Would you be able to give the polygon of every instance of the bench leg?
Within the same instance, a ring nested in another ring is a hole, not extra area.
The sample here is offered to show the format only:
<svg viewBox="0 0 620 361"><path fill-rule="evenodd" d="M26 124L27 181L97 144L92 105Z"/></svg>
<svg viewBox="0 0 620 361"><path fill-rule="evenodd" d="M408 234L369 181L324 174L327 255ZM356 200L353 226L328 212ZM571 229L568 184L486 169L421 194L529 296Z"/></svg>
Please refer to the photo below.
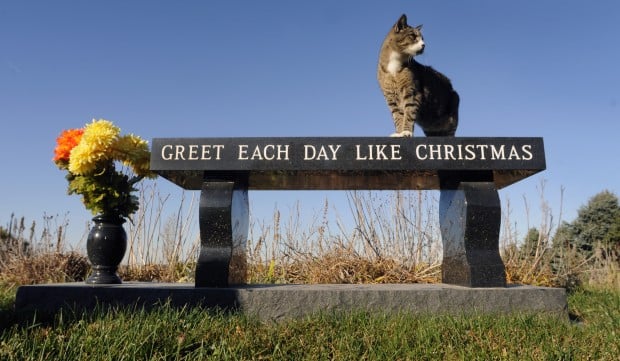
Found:
<svg viewBox="0 0 620 361"><path fill-rule="evenodd" d="M456 190L441 190L440 197L440 226L443 244L442 283L473 287L506 287L505 267L499 253L499 238L501 218L501 210L498 192L492 182L461 182Z"/></svg>
<svg viewBox="0 0 620 361"><path fill-rule="evenodd" d="M247 189L235 187L235 182L229 181L206 181L202 185L199 210L199 223L201 247L196 267L195 280L195 287L225 287L232 283L244 283L247 269L246 258L246 247L249 223L248 193Z"/></svg>

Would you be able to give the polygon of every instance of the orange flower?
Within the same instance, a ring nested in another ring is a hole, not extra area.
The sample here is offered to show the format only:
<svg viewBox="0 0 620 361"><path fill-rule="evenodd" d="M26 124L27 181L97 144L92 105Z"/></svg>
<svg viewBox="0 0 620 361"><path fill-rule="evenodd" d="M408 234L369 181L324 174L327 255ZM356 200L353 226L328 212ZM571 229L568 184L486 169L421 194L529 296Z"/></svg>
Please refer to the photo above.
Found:
<svg viewBox="0 0 620 361"><path fill-rule="evenodd" d="M79 143L82 137L84 130L82 129L69 129L63 131L57 139L57 145L54 151L55 157L52 159L56 162L68 162L70 157L71 150Z"/></svg>

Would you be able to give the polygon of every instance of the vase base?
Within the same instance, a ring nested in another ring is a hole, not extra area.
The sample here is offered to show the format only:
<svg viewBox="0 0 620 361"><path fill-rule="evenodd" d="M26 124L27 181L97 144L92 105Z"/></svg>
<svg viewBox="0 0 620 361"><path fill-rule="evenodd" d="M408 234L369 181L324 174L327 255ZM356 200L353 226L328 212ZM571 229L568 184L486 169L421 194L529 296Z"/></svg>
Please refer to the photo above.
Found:
<svg viewBox="0 0 620 361"><path fill-rule="evenodd" d="M122 280L115 271L94 270L93 272L85 281L86 284L122 284Z"/></svg>

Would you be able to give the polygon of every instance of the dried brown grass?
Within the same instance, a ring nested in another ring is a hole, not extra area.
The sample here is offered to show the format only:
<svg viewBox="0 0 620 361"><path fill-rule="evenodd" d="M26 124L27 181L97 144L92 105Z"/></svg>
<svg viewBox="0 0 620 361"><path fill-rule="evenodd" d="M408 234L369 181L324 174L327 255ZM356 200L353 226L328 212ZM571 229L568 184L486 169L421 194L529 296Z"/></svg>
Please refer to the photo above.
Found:
<svg viewBox="0 0 620 361"><path fill-rule="evenodd" d="M438 228L433 224L436 220L434 207L429 206L434 201L421 192L349 192L348 196L350 209L355 218L352 229L330 215L334 213L326 199L321 211L308 222L302 222L301 206L297 204L283 219L279 210L274 211L272 221L250 229L259 231L257 235L251 232L249 242L249 264L248 283L303 283L307 284L328 283L425 283L438 282L440 278L440 265L437 252L440 248L438 244Z"/></svg>
<svg viewBox="0 0 620 361"><path fill-rule="evenodd" d="M510 202L506 204L503 223L505 227L502 243L503 259L506 266L507 279L509 283L525 284L541 286L560 287L570 290L576 289L584 285L592 287L605 287L615 289L620 289L620 250L610 249L602 244L594 245L595 252L593 256L588 257L578 250L566 244L554 244L554 238L562 221L562 207L563 189L560 190L560 198L559 215L556 222L554 211L545 198L545 182L541 181L540 188L539 208L541 211L540 220L535 227L538 231L538 237L533 245L527 245L511 227L512 223L510 219ZM526 208L529 230L529 205L524 197Z"/></svg>
<svg viewBox="0 0 620 361"><path fill-rule="evenodd" d="M51 252L37 254L32 256L12 258L5 263L0 272L0 282L13 285L72 282L83 281L87 276L90 270L90 265L86 257L75 252L63 253Z"/></svg>
<svg viewBox="0 0 620 361"><path fill-rule="evenodd" d="M370 259L357 256L343 250L336 250L321 256L297 260L293 263L279 266L280 279L285 283L318 284L367 284L390 283L435 283L440 281L440 270L439 265L427 265L407 266L397 260L389 258Z"/></svg>
<svg viewBox="0 0 620 361"><path fill-rule="evenodd" d="M119 275L124 281L161 282L185 282L193 280L193 266L198 246L198 236L192 232L192 227L195 220L194 215L195 197L186 198L186 192L181 192L178 199L171 199L171 195L162 195L157 188L157 182L141 182L138 196L140 200L141 207L126 226L128 237L128 248L126 257L119 270ZM175 210L167 214L166 210Z"/></svg>
<svg viewBox="0 0 620 361"><path fill-rule="evenodd" d="M69 282L83 281L89 272L90 266L86 257L76 252L67 250L65 239L68 221L65 217L47 215L43 215L43 226L41 231L37 232L36 222L31 223L30 227L26 227L24 218L17 219L12 215L7 229L8 233L5 238L1 239L0 256L0 283L7 284L12 286L26 284Z"/></svg>
<svg viewBox="0 0 620 361"><path fill-rule="evenodd" d="M565 285L569 276L561 276L553 269L551 261L554 257L555 251L552 246L552 238L561 220L561 204L559 220L555 222L553 211L545 197L545 182L541 181L540 186L539 208L541 211L540 220L535 228L538 230L538 237L534 245L526 245L524 239L512 228L510 200L507 201L503 211L503 223L504 227L503 238L500 243L503 258L506 269L507 283L554 287ZM530 227L530 216L529 211L530 207L526 198L524 198L528 231ZM571 273L577 270L571 267Z"/></svg>
<svg viewBox="0 0 620 361"><path fill-rule="evenodd" d="M244 269L245 277L238 273L236 281L252 283L349 283L433 283L441 281L441 240L437 217L437 200L426 192L348 192L350 210L354 220L351 226L339 219L327 200L319 213L308 217L298 203L284 215L276 209L271 220L252 220ZM154 185L141 189L141 209L127 227L129 238L128 255L118 271L123 281L192 282L199 243L194 216L194 200L179 199L177 211L167 218L163 215L170 198L161 196ZM595 255L599 260L585 259L578 252L568 249L553 249L551 242L557 225L551 209L541 195L542 219L537 224L539 237L534 248L525 250L510 218L510 203L505 204L502 238L500 242L508 282L546 286L573 287L581 283L600 284L620 288L618 264L608 255ZM89 272L88 260L82 254L66 250L63 237L65 222L55 228L48 222L41 239L31 243L41 245L30 252L5 252L0 267L0 282L18 285L38 283L82 281Z"/></svg>

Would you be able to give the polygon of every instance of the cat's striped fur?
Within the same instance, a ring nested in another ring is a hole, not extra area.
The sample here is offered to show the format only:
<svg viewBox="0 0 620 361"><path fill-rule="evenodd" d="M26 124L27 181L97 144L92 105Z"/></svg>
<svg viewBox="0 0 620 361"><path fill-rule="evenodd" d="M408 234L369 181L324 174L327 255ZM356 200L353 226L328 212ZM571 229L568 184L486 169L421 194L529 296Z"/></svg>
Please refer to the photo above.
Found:
<svg viewBox="0 0 620 361"><path fill-rule="evenodd" d="M454 136L458 123L458 116L459 96L453 89L450 81L447 77L430 67L419 63L412 58L423 52L425 46L421 31L421 26L414 27L408 26L406 15L403 14L390 31L386 37L381 48L378 67L378 79L379 83L392 114L396 131L392 136L412 136L414 123L418 124L427 136Z"/></svg>

